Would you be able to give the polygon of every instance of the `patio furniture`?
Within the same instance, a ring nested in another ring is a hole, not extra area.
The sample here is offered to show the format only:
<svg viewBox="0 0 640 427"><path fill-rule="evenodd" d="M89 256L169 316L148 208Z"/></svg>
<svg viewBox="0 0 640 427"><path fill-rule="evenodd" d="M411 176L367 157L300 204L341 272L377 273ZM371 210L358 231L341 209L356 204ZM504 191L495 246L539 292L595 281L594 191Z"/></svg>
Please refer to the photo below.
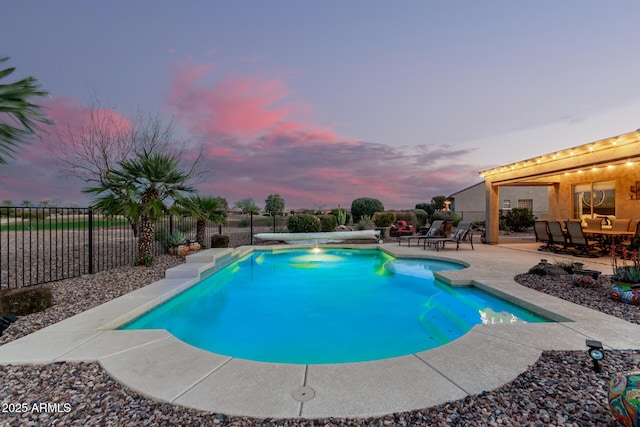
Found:
<svg viewBox="0 0 640 427"><path fill-rule="evenodd" d="M428 237L432 237L437 236L444 222L443 220L435 220L431 225L426 234L418 234L406 236L399 236L398 241L399 247L403 241L406 241L409 248L412 240L417 240L417 244L419 245L421 240L423 240Z"/></svg>
<svg viewBox="0 0 640 427"><path fill-rule="evenodd" d="M461 242L467 242L471 244L471 248L473 249L471 222L461 222L451 236L447 237L446 236L440 237L432 237L424 239L423 247L425 250L427 246L433 244L438 252L441 244L443 249L446 242L456 242L456 250L458 250Z"/></svg>
<svg viewBox="0 0 640 427"><path fill-rule="evenodd" d="M590 257L599 257L595 252L600 248L596 248L595 242L590 242L581 226L580 222L568 221L566 223L566 228L568 240L567 246L571 253L577 256Z"/></svg>
<svg viewBox="0 0 640 427"><path fill-rule="evenodd" d="M537 249L543 251L554 251L554 247L551 240L548 229L548 225L546 220L537 220L534 224L534 231L536 239L536 242L541 242L544 244Z"/></svg>
<svg viewBox="0 0 640 427"><path fill-rule="evenodd" d="M559 221L548 221L547 224L550 242L553 252L558 253L568 253L567 248L567 239L565 234ZM556 246L561 244L561 247Z"/></svg>

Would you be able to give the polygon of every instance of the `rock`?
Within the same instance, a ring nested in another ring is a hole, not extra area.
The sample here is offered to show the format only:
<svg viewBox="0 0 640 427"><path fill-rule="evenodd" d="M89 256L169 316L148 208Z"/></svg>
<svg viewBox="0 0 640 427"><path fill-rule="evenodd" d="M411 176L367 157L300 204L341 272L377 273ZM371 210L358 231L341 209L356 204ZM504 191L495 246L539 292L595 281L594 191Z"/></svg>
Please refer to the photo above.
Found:
<svg viewBox="0 0 640 427"><path fill-rule="evenodd" d="M531 268L528 272L529 274L546 275L556 276L563 275L569 275L565 270L558 266L546 263L540 263Z"/></svg>

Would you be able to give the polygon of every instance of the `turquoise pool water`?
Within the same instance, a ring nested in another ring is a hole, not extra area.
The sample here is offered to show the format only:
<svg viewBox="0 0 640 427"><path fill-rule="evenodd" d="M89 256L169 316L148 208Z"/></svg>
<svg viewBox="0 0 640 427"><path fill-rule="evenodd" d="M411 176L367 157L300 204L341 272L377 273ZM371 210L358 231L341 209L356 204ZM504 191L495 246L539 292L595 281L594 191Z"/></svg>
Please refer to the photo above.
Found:
<svg viewBox="0 0 640 427"><path fill-rule="evenodd" d="M458 264L432 260L396 259L378 250L323 249L319 250L301 249L278 252L258 251L231 265L130 323L120 329L165 329L179 339L199 348L220 354L257 361L310 364L355 362L381 359L415 353L445 344L465 334L476 324L488 323L540 322L546 320L516 306L473 287L452 288L433 277L433 272L463 268Z"/></svg>

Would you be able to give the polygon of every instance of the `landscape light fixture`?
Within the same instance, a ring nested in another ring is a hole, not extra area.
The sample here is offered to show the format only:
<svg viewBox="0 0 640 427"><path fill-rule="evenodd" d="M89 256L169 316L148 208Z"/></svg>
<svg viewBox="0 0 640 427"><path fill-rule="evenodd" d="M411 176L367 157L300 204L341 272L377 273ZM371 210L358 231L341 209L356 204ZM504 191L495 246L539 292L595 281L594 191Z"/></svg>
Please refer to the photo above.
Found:
<svg viewBox="0 0 640 427"><path fill-rule="evenodd" d="M601 373L601 368L598 362L604 358L604 353L602 343L599 341L586 339L586 344L589 348L588 353L591 358L592 358L594 367L593 368L596 373Z"/></svg>

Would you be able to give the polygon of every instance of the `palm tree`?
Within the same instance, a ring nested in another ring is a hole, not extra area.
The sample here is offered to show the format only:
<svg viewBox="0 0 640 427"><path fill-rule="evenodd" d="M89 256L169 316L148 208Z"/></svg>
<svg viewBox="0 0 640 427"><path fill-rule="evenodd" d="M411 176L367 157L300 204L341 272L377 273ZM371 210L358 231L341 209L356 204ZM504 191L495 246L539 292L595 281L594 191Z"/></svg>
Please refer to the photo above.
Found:
<svg viewBox="0 0 640 427"><path fill-rule="evenodd" d="M48 96L47 92L40 90L41 86L34 77L28 77L16 82L4 85L0 84L0 113L5 113L21 126L16 127L7 123L0 122L0 164L6 163L6 157L13 157L14 149L15 144L20 142L23 137L33 134L37 130L43 130L38 123L47 124L53 124L53 122L46 118L40 111L40 106L34 104L28 101L29 98L39 96ZM0 71L0 79L11 75L15 70L15 68L8 68ZM0 58L1 63L9 59L7 58Z"/></svg>
<svg viewBox="0 0 640 427"><path fill-rule="evenodd" d="M204 244L206 225L206 221L210 221L216 224L226 224L227 213L224 207L224 203L220 197L215 197L196 195L189 197L190 205L196 209L188 212L196 218L196 239L200 244Z"/></svg>
<svg viewBox="0 0 640 427"><path fill-rule="evenodd" d="M130 222L139 224L138 248L138 265L149 265L152 261L152 246L154 235L155 223L170 210L171 205L184 203L186 198L185 193L190 193L196 190L186 183L190 178L188 174L181 171L177 159L172 156L150 153L145 150L134 158L118 162L118 169L113 170L108 173L104 183L85 189L84 192L95 194L94 208L111 215L123 215L128 218Z"/></svg>

